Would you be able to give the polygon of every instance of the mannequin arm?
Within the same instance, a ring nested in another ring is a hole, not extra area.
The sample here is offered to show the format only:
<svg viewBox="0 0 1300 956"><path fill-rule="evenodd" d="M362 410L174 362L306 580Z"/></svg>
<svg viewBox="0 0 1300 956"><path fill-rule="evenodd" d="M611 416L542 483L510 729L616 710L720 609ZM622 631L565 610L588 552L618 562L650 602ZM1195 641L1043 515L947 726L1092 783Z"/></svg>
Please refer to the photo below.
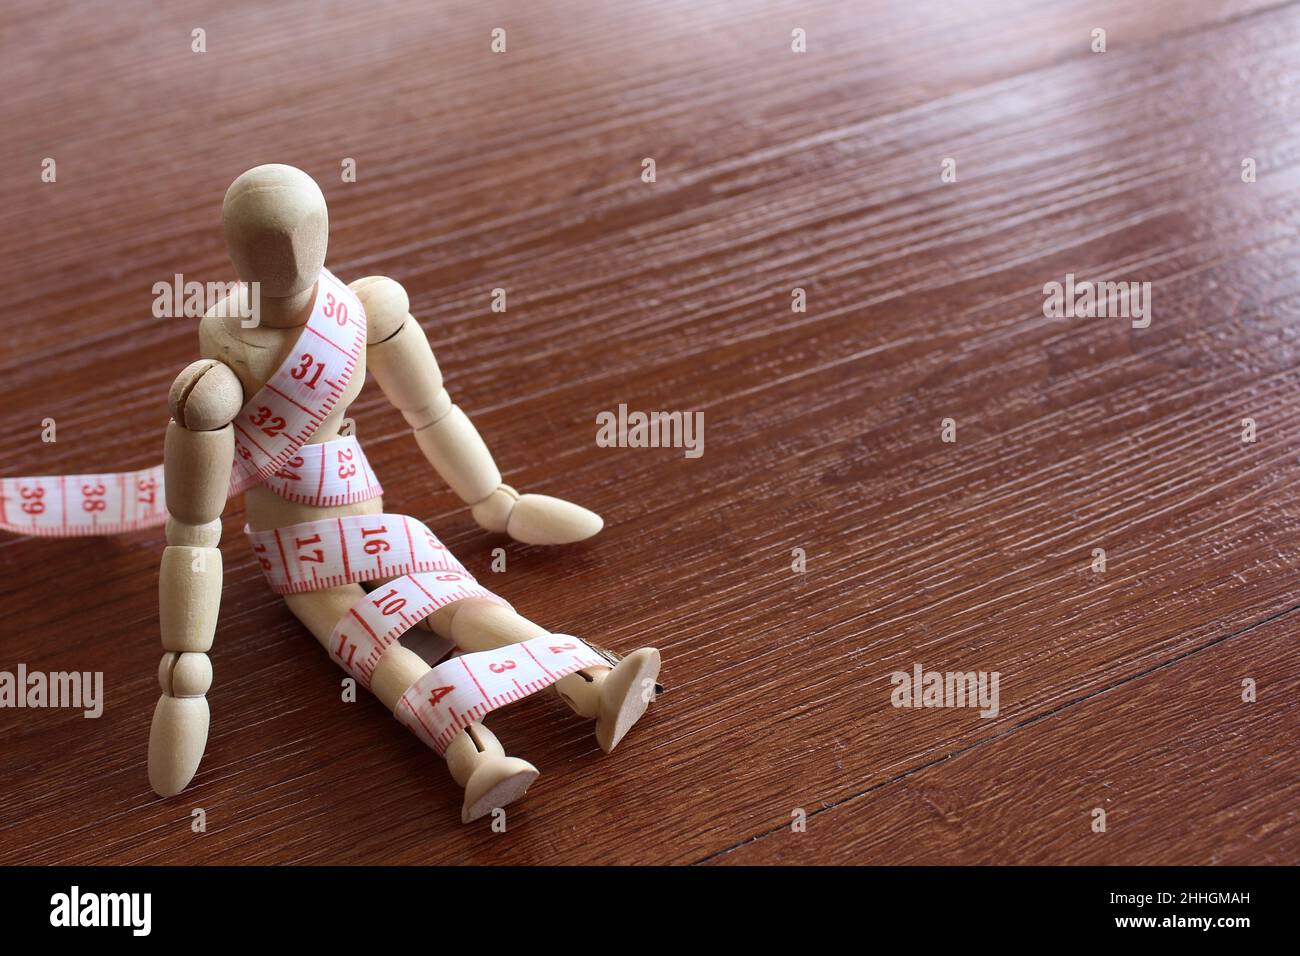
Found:
<svg viewBox="0 0 1300 956"><path fill-rule="evenodd" d="M169 515L159 581L160 628L164 652L158 671L161 694L151 725L148 768L151 787L163 797L180 793L195 775L205 749L210 719L206 694L213 678L209 657L220 604L222 562L218 544L221 533L221 515L228 495L234 449L231 423L243 404L242 386L232 369L215 360L200 360L183 370L172 387L169 403L173 417L166 432L164 473L166 503Z"/></svg>
<svg viewBox="0 0 1300 956"><path fill-rule="evenodd" d="M400 284L382 277L366 277L350 284L366 309L368 328L367 364L389 401L402 412L427 460L461 499L471 506L474 519L488 531L505 532L518 541L535 544L561 544L582 540L596 534L603 525L601 518L591 511L561 499L531 494L520 495L507 485L478 431L462 410L452 402L423 329L409 313L409 299Z"/></svg>

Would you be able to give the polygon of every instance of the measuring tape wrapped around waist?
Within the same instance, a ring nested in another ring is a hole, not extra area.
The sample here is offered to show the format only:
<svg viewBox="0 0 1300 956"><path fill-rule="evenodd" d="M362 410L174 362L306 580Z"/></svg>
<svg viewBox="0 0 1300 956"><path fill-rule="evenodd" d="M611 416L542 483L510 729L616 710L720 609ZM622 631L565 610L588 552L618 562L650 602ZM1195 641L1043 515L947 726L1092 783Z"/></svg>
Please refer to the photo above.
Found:
<svg viewBox="0 0 1300 956"><path fill-rule="evenodd" d="M284 475L307 463L314 451L299 452L342 397L366 345L366 321L363 306L353 292L329 271L322 269L312 312L292 351L266 384L246 402L232 422L235 451L229 490L232 497L263 481L289 489ZM60 476L0 478L0 530L28 535L66 537L118 534L159 525L167 519L162 464L137 471ZM356 493L363 493L360 476Z"/></svg>
<svg viewBox="0 0 1300 956"><path fill-rule="evenodd" d="M340 437L327 442L305 445L279 469L261 483L287 501L319 507L331 507L361 502L382 496L383 490L352 430L352 421L345 418Z"/></svg>

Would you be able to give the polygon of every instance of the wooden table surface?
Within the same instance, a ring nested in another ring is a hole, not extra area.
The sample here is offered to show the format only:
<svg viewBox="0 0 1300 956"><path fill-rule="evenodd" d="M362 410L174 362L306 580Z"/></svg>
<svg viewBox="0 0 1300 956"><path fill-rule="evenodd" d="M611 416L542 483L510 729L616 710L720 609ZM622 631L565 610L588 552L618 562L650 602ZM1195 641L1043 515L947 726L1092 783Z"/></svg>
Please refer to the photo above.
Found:
<svg viewBox="0 0 1300 956"><path fill-rule="evenodd" d="M425 519L478 575L536 622L624 651L649 643L663 650L666 693L612 756L553 695L531 699L489 720L509 749L543 771L502 832L459 822L460 793L442 764L372 698L341 702L340 672L265 585L242 539L242 502L225 514L226 587L215 646L212 738L192 788L165 802L148 789L144 755L156 690L158 529L105 540L0 539L0 669L103 671L107 706L98 721L69 710L0 709L0 862L1300 863L1300 416L1300 3L1235 0L920 2L406 2L385 4L9 3L0 18L0 293L4 296L0 470L8 476L138 468L160 460L168 383L197 353L195 321L151 316L155 281L232 279L220 228L221 195L238 172L263 161L296 164L318 179L331 206L331 267L346 279L381 272L403 282L457 399L517 488L569 497L602 513L608 527L584 545L544 550L483 533L429 466L374 386L352 408L392 509ZM597 447L596 415L619 407L705 414L705 450ZM1151 282L1151 320L1044 317L1044 284L1066 278ZM894 708L890 674L925 670L998 672L1000 710ZM508 312L491 312L491 289L506 288ZM489 50L496 26L507 28L507 53ZM57 443L40 441L44 418L57 421ZM57 182L41 182L43 158L56 159Z"/></svg>

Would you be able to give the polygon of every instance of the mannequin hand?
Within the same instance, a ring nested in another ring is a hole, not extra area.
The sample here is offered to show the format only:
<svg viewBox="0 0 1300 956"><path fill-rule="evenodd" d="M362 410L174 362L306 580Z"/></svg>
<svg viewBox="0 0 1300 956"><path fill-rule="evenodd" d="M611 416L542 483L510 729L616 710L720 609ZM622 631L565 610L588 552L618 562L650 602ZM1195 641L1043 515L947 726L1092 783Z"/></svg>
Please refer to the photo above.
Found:
<svg viewBox="0 0 1300 956"><path fill-rule="evenodd" d="M593 536L601 530L603 522L600 516L589 510L565 500L545 495L529 494L520 495L510 486L502 484L491 495L474 505L472 511L475 520L486 530L507 533L515 540L529 544L553 545L577 542Z"/></svg>

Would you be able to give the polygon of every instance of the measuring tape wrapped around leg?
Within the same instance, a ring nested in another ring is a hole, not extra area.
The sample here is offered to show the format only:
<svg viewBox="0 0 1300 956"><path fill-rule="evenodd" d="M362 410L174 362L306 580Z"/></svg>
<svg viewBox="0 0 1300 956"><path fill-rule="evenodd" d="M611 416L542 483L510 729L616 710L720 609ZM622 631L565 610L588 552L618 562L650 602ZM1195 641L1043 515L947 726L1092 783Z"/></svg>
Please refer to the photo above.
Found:
<svg viewBox="0 0 1300 956"><path fill-rule="evenodd" d="M579 639L570 635L552 634L487 651L458 655L434 667L406 691L399 702L396 717L439 754L444 754L455 735L468 725L494 710L548 687L568 675L589 667L609 667L609 661Z"/></svg>
<svg viewBox="0 0 1300 956"><path fill-rule="evenodd" d="M510 608L508 602L481 586L427 527L411 516L382 513L310 521L275 530L245 530L272 589L281 594L303 593L346 584L380 580L385 582L359 599L338 622L328 640L328 650L340 666L368 689L381 656L401 635L440 608L468 598L486 599ZM405 692L394 711L399 720L441 755L461 729L493 710L544 689L576 671L592 667L610 667L611 659L576 637L550 634L491 650L458 655L435 666ZM449 653L455 645L445 639L440 652Z"/></svg>

